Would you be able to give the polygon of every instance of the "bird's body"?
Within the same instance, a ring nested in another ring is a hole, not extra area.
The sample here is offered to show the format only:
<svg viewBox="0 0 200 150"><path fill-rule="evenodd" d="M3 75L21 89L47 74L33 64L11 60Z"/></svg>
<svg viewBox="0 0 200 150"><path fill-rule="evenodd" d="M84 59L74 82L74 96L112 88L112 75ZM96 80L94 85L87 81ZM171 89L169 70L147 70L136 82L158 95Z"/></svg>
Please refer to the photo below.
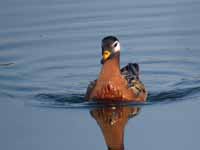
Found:
<svg viewBox="0 0 200 150"><path fill-rule="evenodd" d="M105 55L105 51L102 45L103 62L101 63L103 63L98 79L90 83L87 89L86 95L85 98L89 100L113 101L136 101L143 102L146 100L147 96L147 92L144 86L140 80L139 79L139 66L136 64L129 64L120 70L120 52L118 51L112 52L107 58L103 55ZM112 44L114 43L115 45L115 40L113 40ZM107 37L108 39L109 41L109 37Z"/></svg>

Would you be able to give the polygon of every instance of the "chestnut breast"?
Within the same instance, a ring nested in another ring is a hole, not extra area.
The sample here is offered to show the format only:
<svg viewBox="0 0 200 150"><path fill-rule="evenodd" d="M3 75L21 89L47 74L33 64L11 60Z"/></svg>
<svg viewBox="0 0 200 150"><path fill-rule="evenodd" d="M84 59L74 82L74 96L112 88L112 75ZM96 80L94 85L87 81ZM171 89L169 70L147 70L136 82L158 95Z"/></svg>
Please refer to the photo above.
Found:
<svg viewBox="0 0 200 150"><path fill-rule="evenodd" d="M108 60L102 67L99 77L96 83L96 85L92 92L90 96L90 98L97 100L132 100L133 96L134 98L134 93L129 89L128 88L128 84L126 80L122 77L119 66L118 61L114 59L110 60Z"/></svg>

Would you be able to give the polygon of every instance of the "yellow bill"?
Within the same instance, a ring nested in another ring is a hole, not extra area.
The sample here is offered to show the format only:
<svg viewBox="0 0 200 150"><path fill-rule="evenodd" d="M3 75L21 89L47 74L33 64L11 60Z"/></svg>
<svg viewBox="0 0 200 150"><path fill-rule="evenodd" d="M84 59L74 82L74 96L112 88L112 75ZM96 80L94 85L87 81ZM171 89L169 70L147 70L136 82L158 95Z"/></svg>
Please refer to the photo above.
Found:
<svg viewBox="0 0 200 150"><path fill-rule="evenodd" d="M105 61L106 60L110 57L111 53L110 51L106 50L103 52L103 60Z"/></svg>

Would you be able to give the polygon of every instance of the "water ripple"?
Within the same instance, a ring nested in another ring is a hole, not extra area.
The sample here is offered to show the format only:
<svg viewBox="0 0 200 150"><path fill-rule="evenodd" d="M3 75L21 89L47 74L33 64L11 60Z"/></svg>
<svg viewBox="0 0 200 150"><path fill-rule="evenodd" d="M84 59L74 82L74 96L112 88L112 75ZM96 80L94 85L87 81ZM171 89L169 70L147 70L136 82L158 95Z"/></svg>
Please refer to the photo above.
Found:
<svg viewBox="0 0 200 150"><path fill-rule="evenodd" d="M104 2L100 1L81 1L79 2L70 0L66 1L61 0L51 1L46 1L32 0L26 1L22 0L18 1L14 1L8 0L1 3L0 8L0 15L2 19L0 26L0 95L14 99L28 99L32 102L40 105L72 107L87 107L90 103L84 101L83 94L89 81L95 79L98 75L100 68L99 62L101 58L101 50L100 41L102 37L111 34L118 36L122 44L122 64L124 65L130 62L137 62L141 64L142 80L145 84L150 92L148 102L144 105L186 99L191 96L199 95L199 59L200 55L199 48L200 29L199 22L200 1L179 0L173 1L129 1L125 2L121 0L117 2L113 0Z"/></svg>
<svg viewBox="0 0 200 150"><path fill-rule="evenodd" d="M38 94L34 97L38 100L33 102L32 103L32 104L39 107L43 107L58 108L58 107L63 108L86 108L99 107L107 105L125 105L129 106L136 105L144 106L147 105L164 104L172 102L180 101L188 99L190 99L190 96L193 96L200 93L200 86L196 87L188 88L169 90L171 91L165 91L158 93L154 92L149 94L147 102L143 103L127 102L125 103L121 102L117 103L113 103L105 102L107 103L101 102L89 102L84 99L84 94Z"/></svg>

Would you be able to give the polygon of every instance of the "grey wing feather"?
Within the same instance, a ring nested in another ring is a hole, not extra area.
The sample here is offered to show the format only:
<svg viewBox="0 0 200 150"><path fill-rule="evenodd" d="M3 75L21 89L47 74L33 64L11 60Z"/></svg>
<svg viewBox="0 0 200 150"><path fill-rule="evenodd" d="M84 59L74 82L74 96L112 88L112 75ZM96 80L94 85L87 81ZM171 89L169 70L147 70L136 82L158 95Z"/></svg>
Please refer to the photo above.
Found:
<svg viewBox="0 0 200 150"><path fill-rule="evenodd" d="M92 91L94 88L96 84L96 81L98 80L93 80L95 81L91 81L88 86L87 89L85 97L85 99L89 99L89 95Z"/></svg>
<svg viewBox="0 0 200 150"><path fill-rule="evenodd" d="M122 68L121 71L122 76L127 80L129 88L130 87L132 86L132 81L135 80L139 80L139 65L136 63L129 63L129 64Z"/></svg>
<svg viewBox="0 0 200 150"><path fill-rule="evenodd" d="M140 81L139 76L139 65L136 63L129 63L129 64L122 68L121 71L122 76L126 79L128 83L128 87L132 89L137 96L138 94L138 96L143 93L146 93L146 91L144 86L142 82Z"/></svg>

